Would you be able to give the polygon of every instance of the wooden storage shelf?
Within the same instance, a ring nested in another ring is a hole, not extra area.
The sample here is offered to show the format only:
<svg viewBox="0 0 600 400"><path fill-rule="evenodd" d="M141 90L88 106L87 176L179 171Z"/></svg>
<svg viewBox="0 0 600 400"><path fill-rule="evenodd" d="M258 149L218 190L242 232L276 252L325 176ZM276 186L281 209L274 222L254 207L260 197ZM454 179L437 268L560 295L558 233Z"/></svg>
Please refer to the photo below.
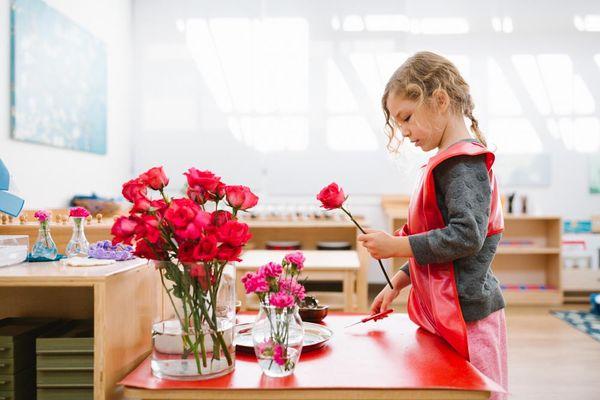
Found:
<svg viewBox="0 0 600 400"><path fill-rule="evenodd" d="M517 245L499 245L492 266L493 271L501 283L507 285L542 285L550 289L529 289L525 290L515 289L507 289L503 291L507 304L541 304L552 305L561 304L563 300L561 247L562 237L562 219L556 216L505 215L505 229L501 241L517 243ZM407 208L396 205L387 207L384 203L384 212L388 219L388 225L391 233L401 228L407 222ZM392 263L394 274L407 260L403 258L395 258ZM406 304L407 293L402 293L394 303L401 304Z"/></svg>
<svg viewBox="0 0 600 400"><path fill-rule="evenodd" d="M0 268L0 317L45 317L75 319L94 319L94 400L114 400L122 398L122 391L117 388L117 382L148 355L151 349L151 324L161 318L159 288L160 282L157 271L149 265L146 260L136 259L106 266L90 267L64 267L59 262L47 263L26 263Z"/></svg>

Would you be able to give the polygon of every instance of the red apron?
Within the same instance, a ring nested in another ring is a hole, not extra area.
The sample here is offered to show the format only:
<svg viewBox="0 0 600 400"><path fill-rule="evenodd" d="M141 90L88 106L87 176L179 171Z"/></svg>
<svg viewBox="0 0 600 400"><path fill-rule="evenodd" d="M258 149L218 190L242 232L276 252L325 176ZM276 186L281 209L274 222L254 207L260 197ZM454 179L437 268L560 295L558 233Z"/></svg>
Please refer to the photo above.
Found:
<svg viewBox="0 0 600 400"><path fill-rule="evenodd" d="M466 327L460 306L456 284L453 262L423 265L418 265L414 257L409 259L410 276L412 285L408 302L408 313L411 320L426 330L442 337L464 358L468 360L469 356ZM463 141L453 145L429 159L428 163L423 168L419 183L410 200L407 224L396 235L408 236L446 227L437 203L433 173L434 168L446 159L461 155L486 155L486 163L492 192L487 237L503 231L504 225L499 193L496 180L491 168L495 158L494 154L478 143Z"/></svg>

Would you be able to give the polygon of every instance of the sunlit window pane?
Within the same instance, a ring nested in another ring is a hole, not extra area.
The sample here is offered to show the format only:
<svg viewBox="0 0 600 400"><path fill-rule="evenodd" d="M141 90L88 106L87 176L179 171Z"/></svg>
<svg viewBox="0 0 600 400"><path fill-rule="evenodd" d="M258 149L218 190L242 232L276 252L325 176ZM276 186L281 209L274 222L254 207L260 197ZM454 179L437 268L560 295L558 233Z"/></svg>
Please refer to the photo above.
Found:
<svg viewBox="0 0 600 400"><path fill-rule="evenodd" d="M410 29L410 22L408 17L404 15L384 14L382 15L365 15L365 21L366 29L369 31L397 31L408 32Z"/></svg>
<svg viewBox="0 0 600 400"><path fill-rule="evenodd" d="M559 127L563 142L566 149L584 153L595 153L600 151L600 123L598 118L592 117L586 118L560 118L559 123Z"/></svg>
<svg viewBox="0 0 600 400"><path fill-rule="evenodd" d="M527 55L513 55L511 58L514 65L525 87L539 112L544 115L548 115L550 112L550 105L545 92L546 91L536 59L534 55L525 54Z"/></svg>
<svg viewBox="0 0 600 400"><path fill-rule="evenodd" d="M308 145L308 127L306 117L240 117L239 122L235 119L230 119L229 126L232 131L233 136L245 144L261 152L265 153L283 151L302 151L307 149Z"/></svg>
<svg viewBox="0 0 600 400"><path fill-rule="evenodd" d="M530 121L525 118L495 118L490 121L488 136L490 144L497 147L497 151L501 153L521 154L528 153L541 153L543 149L542 143L538 135L532 125Z"/></svg>
<svg viewBox="0 0 600 400"><path fill-rule="evenodd" d="M551 54L549 55L538 55L538 61L544 83L551 102L554 113L561 115L568 115L572 113L573 109L573 87L572 82L573 68L570 56L562 54Z"/></svg>
<svg viewBox="0 0 600 400"><path fill-rule="evenodd" d="M344 76L339 68L332 59L329 59L327 63L327 109L331 112L349 112L356 111L358 108L356 100Z"/></svg>
<svg viewBox="0 0 600 400"><path fill-rule="evenodd" d="M488 76L488 97L489 111L494 114L499 115L518 115L522 113L522 109L519 101L515 95L504 73L496 61L490 57L487 62Z"/></svg>
<svg viewBox="0 0 600 400"><path fill-rule="evenodd" d="M588 87L580 75L573 75L573 106L575 113L580 114L591 114L595 112L595 102L591 93Z"/></svg>
<svg viewBox="0 0 600 400"><path fill-rule="evenodd" d="M375 135L370 127L364 117L356 116L340 116L329 118L327 122L327 144L330 149L338 151L375 151L379 147Z"/></svg>

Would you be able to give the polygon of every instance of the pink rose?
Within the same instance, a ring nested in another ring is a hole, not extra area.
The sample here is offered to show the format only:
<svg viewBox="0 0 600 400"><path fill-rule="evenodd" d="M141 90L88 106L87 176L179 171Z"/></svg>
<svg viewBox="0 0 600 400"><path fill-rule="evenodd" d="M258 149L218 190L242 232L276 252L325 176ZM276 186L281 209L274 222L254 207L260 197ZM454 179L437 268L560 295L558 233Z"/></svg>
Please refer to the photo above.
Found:
<svg viewBox="0 0 600 400"><path fill-rule="evenodd" d="M233 220L227 222L221 226L217 230L217 237L220 242L228 244L232 246L237 247L245 245L252 236L249 232L249 228L247 224L243 223Z"/></svg>
<svg viewBox="0 0 600 400"><path fill-rule="evenodd" d="M216 258L223 261L227 261L231 262L236 261L242 261L239 257L242 251L242 247L236 246L232 246L224 243L220 245L219 244L217 256Z"/></svg>
<svg viewBox="0 0 600 400"><path fill-rule="evenodd" d="M278 308L285 308L293 306L295 304L295 300L293 296L288 293L281 291L280 292L271 294L269 300L269 304Z"/></svg>
<svg viewBox="0 0 600 400"><path fill-rule="evenodd" d="M195 168L191 168L183 175L186 175L188 182L189 187L194 188L199 187L213 194L217 193L217 188L218 190L220 182L220 178L210 171L200 171Z"/></svg>
<svg viewBox="0 0 600 400"><path fill-rule="evenodd" d="M211 213L203 211L192 201L188 199L173 199L165 213L165 218L172 226L177 236L182 239L196 240L200 238L203 229L210 224Z"/></svg>
<svg viewBox="0 0 600 400"><path fill-rule="evenodd" d="M141 199L147 199L147 186L141 179L137 178L129 181L123 184L122 191L123 196L130 202L133 203Z"/></svg>
<svg viewBox="0 0 600 400"><path fill-rule="evenodd" d="M152 189L157 190L161 190L169 184L169 180L163 170L162 166L160 167L154 167L144 173L140 175L139 179Z"/></svg>
<svg viewBox="0 0 600 400"><path fill-rule="evenodd" d="M85 218L89 216L90 214L88 210L83 207L75 207L70 209L69 215L70 217L81 218Z"/></svg>
<svg viewBox="0 0 600 400"><path fill-rule="evenodd" d="M323 207L328 210L336 209L341 207L346 199L346 197L342 189L336 183L332 183L321 190L317 197L318 200L321 201Z"/></svg>
<svg viewBox="0 0 600 400"><path fill-rule="evenodd" d="M222 210L217 210L219 211L214 211L212 214L212 224L216 227L220 227L229 221L233 220L233 216L230 212Z"/></svg>
<svg viewBox="0 0 600 400"><path fill-rule="evenodd" d="M225 188L226 198L228 203L231 207L235 209L246 210L255 206L258 201L258 197L254 194L251 191L248 187L240 185L235 186L228 186Z"/></svg>
<svg viewBox="0 0 600 400"><path fill-rule="evenodd" d="M305 258L302 252L298 251L287 254L284 258L284 260L290 264L295 265L298 271L302 270L304 266Z"/></svg>
<svg viewBox="0 0 600 400"><path fill-rule="evenodd" d="M112 243L114 245L118 243L132 244L132 241L136 232L138 225L137 221L131 217L120 216L114 223L111 229L111 233L114 237Z"/></svg>

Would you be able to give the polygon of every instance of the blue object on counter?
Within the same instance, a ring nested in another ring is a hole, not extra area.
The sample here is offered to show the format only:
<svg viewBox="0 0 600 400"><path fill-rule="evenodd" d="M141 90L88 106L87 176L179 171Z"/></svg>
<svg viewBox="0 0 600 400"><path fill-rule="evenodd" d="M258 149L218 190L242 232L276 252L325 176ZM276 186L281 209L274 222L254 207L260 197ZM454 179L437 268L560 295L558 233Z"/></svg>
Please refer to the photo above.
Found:
<svg viewBox="0 0 600 400"><path fill-rule="evenodd" d="M22 209L24 204L24 200L17 196L6 192L9 190L10 182L10 176L7 168L0 158L0 211L14 217L18 216Z"/></svg>
<svg viewBox="0 0 600 400"><path fill-rule="evenodd" d="M54 259L52 259L44 257L32 257L32 255L28 253L27 262L49 262L61 260L62 259L67 257L59 253Z"/></svg>
<svg viewBox="0 0 600 400"><path fill-rule="evenodd" d="M563 223L563 229L564 233L588 233L592 232L592 224L591 220L565 220Z"/></svg>
<svg viewBox="0 0 600 400"><path fill-rule="evenodd" d="M590 295L590 299L591 307L590 312L597 315L600 315L600 293L594 293Z"/></svg>

